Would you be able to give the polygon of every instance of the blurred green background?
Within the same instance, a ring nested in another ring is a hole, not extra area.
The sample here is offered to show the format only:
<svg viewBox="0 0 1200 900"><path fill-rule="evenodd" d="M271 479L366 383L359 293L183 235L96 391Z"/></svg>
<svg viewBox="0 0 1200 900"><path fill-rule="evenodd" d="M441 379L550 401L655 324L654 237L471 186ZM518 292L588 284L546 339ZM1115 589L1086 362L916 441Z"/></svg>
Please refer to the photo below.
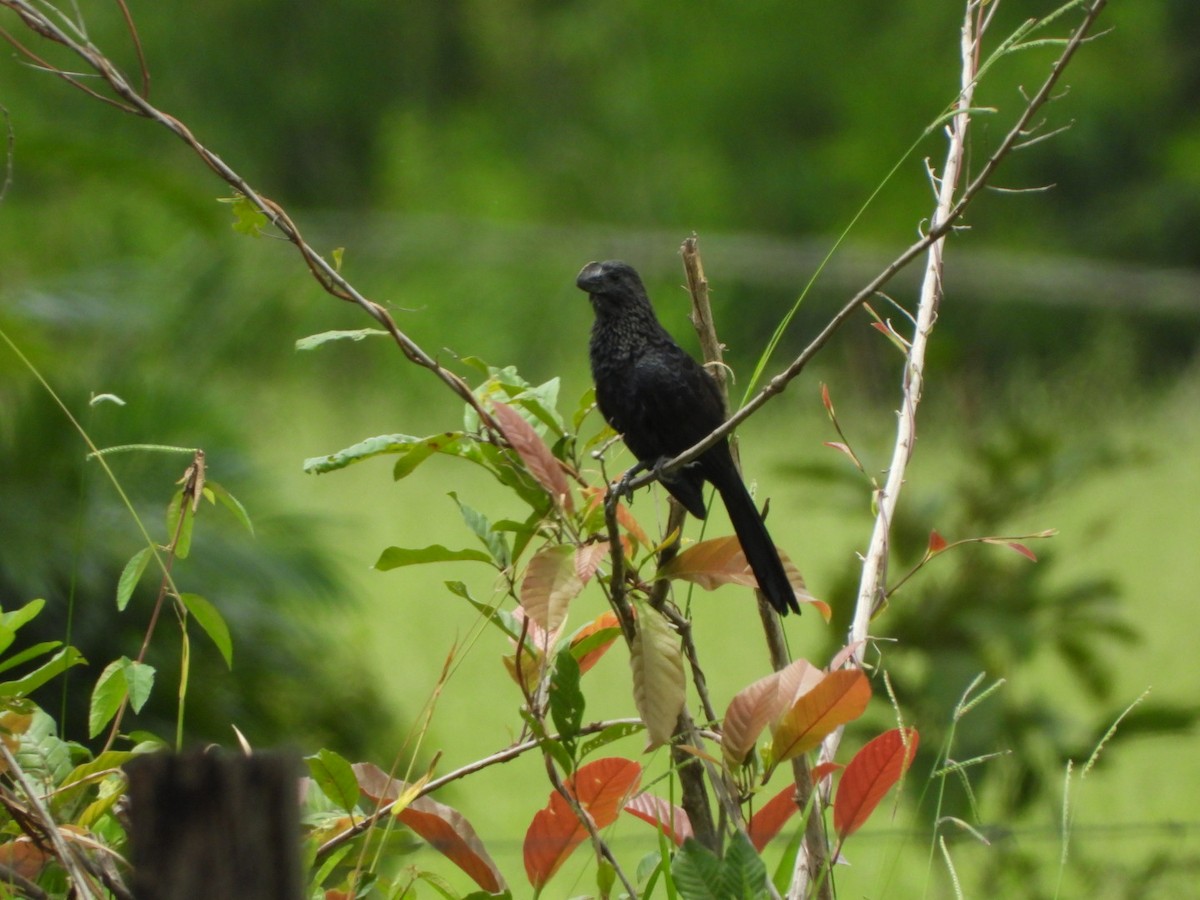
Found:
<svg viewBox="0 0 1200 900"><path fill-rule="evenodd" d="M539 382L561 375L565 412L585 390L589 307L572 282L584 261L620 256L642 269L665 323L691 347L677 244L698 232L728 358L743 388L767 339L856 211L957 90L960 4L612 3L217 0L200 5L167 2L133 6L152 77L151 97L264 193L282 203L320 251L345 247L343 272L443 362L473 354ZM979 671L1008 684L960 724L954 757L1013 750L976 771L978 811L961 792L946 803L993 840L955 844L963 884L1052 896L1058 869L1063 760L1085 758L1122 708L1154 686L1079 791L1068 887L1076 896L1187 896L1197 865L1196 671L1189 647L1198 628L1200 457L1200 6L1193 0L1113 2L1102 18L1109 31L1080 52L1041 128L1065 132L1014 155L951 242L918 447L893 550L896 577L918 558L933 527L950 539L1060 529L1035 565L998 547L967 546L908 584L877 627L901 641L882 653L931 763L954 703ZM320 478L301 474L301 461L379 433L423 434L459 426L460 404L384 342L337 345L297 355L294 340L325 329L367 327L363 314L322 294L286 242L235 234L224 186L166 131L100 104L10 54L0 63L0 96L12 138L12 179L0 207L0 323L102 445L145 442L204 447L213 477L245 502L258 529L252 540L220 511L204 515L182 585L216 602L235 630L233 673L197 638L190 737L231 743L231 720L255 743L329 747L387 765L415 724L450 648L474 635L475 614L442 586L451 577L490 597L492 576L451 566L377 574L369 568L386 545L470 544L449 490L497 520L516 513L512 499L463 465L438 459L396 486L386 460ZM138 534L68 423L14 354L0 351L0 605L46 596L45 634L62 638L74 595L73 639L93 663L67 685L68 737L83 738L80 713L98 668L137 647L153 595L148 589L119 617L111 600L120 566L139 546ZM794 653L822 663L840 642L869 525L869 484L822 442L837 439L821 407L818 383L828 382L843 427L872 474L886 466L900 381L899 357L862 314L846 325L816 364L742 431L745 468L771 502L773 532L836 616L787 622ZM846 298L910 241L933 205L921 159L945 153L937 134L921 143L871 205L802 304L772 369L800 349ZM445 691L420 755L444 749L443 771L505 745L518 731L518 694L498 686L502 647L490 632L475 642ZM855 896L950 891L939 862L926 877L928 800L912 815L874 821L838 884ZM519 837L547 791L535 760L487 773L445 795L471 818L515 885ZM692 611L718 706L767 667L746 591L696 596ZM1005 58L980 89L970 163L980 166L1052 61L1053 46ZM150 522L157 523L185 457L117 456L112 464ZM616 652L588 678L589 716L628 713L628 674ZM91 39L133 73L137 63L114 7L82 2ZM153 659L162 671L156 703L136 724L171 734L173 638L163 630ZM1055 5L1037 0L1004 0L990 42ZM0 24L39 52L76 69L2 12ZM889 295L912 309L915 279L894 281ZM107 391L126 402L88 407L89 396ZM873 725L886 728L893 716L881 700ZM634 511L652 523L655 507L640 497ZM578 622L603 603L587 595Z"/></svg>

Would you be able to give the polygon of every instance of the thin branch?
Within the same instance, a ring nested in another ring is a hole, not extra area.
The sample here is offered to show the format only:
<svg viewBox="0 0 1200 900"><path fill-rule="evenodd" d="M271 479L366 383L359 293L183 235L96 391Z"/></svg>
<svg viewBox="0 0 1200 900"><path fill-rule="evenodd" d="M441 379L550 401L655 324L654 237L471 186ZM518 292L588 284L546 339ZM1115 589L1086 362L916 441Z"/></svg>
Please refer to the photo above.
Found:
<svg viewBox="0 0 1200 900"><path fill-rule="evenodd" d="M406 801L429 795L444 786L490 767L512 761L528 752L536 750L541 746L541 742L534 738L513 745L467 764L440 777L429 781L413 796L407 797ZM396 801L391 801L378 807L367 817L356 821L345 830L331 837L316 850L315 859L319 860L368 829L391 813ZM577 737L595 734L615 725L642 725L640 718L624 718L600 721L583 726L576 733ZM548 734L548 740L562 740L558 734Z"/></svg>
<svg viewBox="0 0 1200 900"><path fill-rule="evenodd" d="M108 57L90 43L84 44L74 39L53 21L24 0L0 0L0 6L12 9L31 30L50 41L60 44L84 60L124 103L119 103L74 80L69 74L37 57L4 32L0 33L26 55L39 61L58 76L95 97L136 115L152 120L173 133L192 149L209 168L250 202L297 248L313 276L325 291L338 298L357 305L383 326L410 361L430 371L475 411L497 440L501 440L500 431L491 415L482 405L462 378L445 368L400 329L384 307L361 294L335 268L309 245L294 222L282 207L257 191L218 155L200 143L187 126L171 115L157 108L133 88Z"/></svg>
<svg viewBox="0 0 1200 900"><path fill-rule="evenodd" d="M634 490L693 461L706 450L728 435L797 377L834 335L844 322L897 274L951 231L977 196L988 184L996 169L1024 138L1032 119L1051 97L1052 91L1072 57L1083 43L1108 0L1092 0L1083 19L1052 66L1051 72L975 178L963 189L958 199L922 237L899 254L841 308L817 335L785 369L770 380L756 395L705 438L670 460L631 480L627 488Z"/></svg>

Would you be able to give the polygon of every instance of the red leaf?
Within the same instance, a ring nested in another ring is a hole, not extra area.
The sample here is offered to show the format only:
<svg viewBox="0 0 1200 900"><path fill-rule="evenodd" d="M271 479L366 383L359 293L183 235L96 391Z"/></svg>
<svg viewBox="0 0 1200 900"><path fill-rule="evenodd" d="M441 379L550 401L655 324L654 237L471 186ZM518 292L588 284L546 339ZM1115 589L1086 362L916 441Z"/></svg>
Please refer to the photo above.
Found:
<svg viewBox="0 0 1200 900"><path fill-rule="evenodd" d="M535 814L527 831L523 851L526 872L531 884L538 890L545 885L571 853L587 836L587 831L562 795L555 791L550 794L547 806ZM580 768L564 785L576 798L585 812L590 815L597 829L603 829L613 822L630 794L637 788L641 777L641 766L634 761L618 758L602 758Z"/></svg>
<svg viewBox="0 0 1200 900"><path fill-rule="evenodd" d="M928 545L928 553L932 555L937 553L945 549L947 545L946 541L936 529L931 530Z"/></svg>
<svg viewBox="0 0 1200 900"><path fill-rule="evenodd" d="M893 729L877 737L864 746L848 764L840 779L834 805L834 827L842 841L859 828L866 821L887 792L900 778L909 767L917 749L919 737L915 727L904 730Z"/></svg>
<svg viewBox="0 0 1200 900"><path fill-rule="evenodd" d="M799 809L795 799L795 785L788 785L751 816L747 826L748 835L755 849L761 853L764 848L778 833L786 823Z"/></svg>
<svg viewBox="0 0 1200 900"><path fill-rule="evenodd" d="M573 503L562 464L553 454L531 425L513 408L497 401L493 406L493 413L506 439L520 457L526 468L555 501L569 511L573 511Z"/></svg>
<svg viewBox="0 0 1200 900"><path fill-rule="evenodd" d="M434 848L447 857L475 881L479 887L492 893L500 893L506 889L504 880L473 828L463 815L451 807L425 796L415 798L398 814L398 818ZM353 766L362 794L380 805L397 799L409 787L404 781L391 777L380 768L370 763L358 763Z"/></svg>
<svg viewBox="0 0 1200 900"><path fill-rule="evenodd" d="M535 813L525 836L523 854L527 877L534 888L540 890L548 881L570 854L587 835L586 829L578 820L565 799L558 792L552 792L546 807Z"/></svg>
<svg viewBox="0 0 1200 900"><path fill-rule="evenodd" d="M820 386L821 390L822 404L832 417L834 412L829 389L826 383L822 382Z"/></svg>
<svg viewBox="0 0 1200 900"><path fill-rule="evenodd" d="M832 762L824 762L813 767L811 775L814 786L834 772L844 768L843 764Z"/></svg>
<svg viewBox="0 0 1200 900"><path fill-rule="evenodd" d="M1007 546L1034 562L1038 562L1037 557L1032 550L1025 545L1018 542L1008 542Z"/></svg>
<svg viewBox="0 0 1200 900"><path fill-rule="evenodd" d="M677 845L681 845L685 839L694 835L688 814L683 809L670 803L658 796L643 792L634 797L625 804L624 809L632 815L657 827Z"/></svg>

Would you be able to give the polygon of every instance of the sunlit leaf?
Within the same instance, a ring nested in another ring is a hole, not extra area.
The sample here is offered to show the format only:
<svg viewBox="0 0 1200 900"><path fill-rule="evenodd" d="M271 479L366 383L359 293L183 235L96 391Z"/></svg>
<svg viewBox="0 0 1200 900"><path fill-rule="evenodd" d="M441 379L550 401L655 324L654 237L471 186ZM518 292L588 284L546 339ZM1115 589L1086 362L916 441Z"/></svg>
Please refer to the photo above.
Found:
<svg viewBox="0 0 1200 900"><path fill-rule="evenodd" d="M840 779L834 804L834 828L843 840L864 824L888 790L902 777L914 758L918 744L919 737L915 728L893 729L877 737L861 748L847 766Z"/></svg>
<svg viewBox="0 0 1200 900"><path fill-rule="evenodd" d="M864 711L871 696L870 684L864 673L858 669L830 672L814 687L801 695L777 723L772 732L771 758L775 764L788 760L815 747L836 728L858 717Z"/></svg>
<svg viewBox="0 0 1200 900"><path fill-rule="evenodd" d="M14 632L18 630L38 615L45 606L45 599L38 598L29 601L18 609L0 614L0 625Z"/></svg>
<svg viewBox="0 0 1200 900"><path fill-rule="evenodd" d="M87 662L76 648L67 646L63 648L43 665L19 679L12 681L0 682L0 697L23 697L73 666Z"/></svg>
<svg viewBox="0 0 1200 900"><path fill-rule="evenodd" d="M630 662L633 674L634 700L640 716L646 727L649 747L656 747L669 742L686 699L686 684L680 638L665 619L655 611L647 611L640 615L630 654Z"/></svg>

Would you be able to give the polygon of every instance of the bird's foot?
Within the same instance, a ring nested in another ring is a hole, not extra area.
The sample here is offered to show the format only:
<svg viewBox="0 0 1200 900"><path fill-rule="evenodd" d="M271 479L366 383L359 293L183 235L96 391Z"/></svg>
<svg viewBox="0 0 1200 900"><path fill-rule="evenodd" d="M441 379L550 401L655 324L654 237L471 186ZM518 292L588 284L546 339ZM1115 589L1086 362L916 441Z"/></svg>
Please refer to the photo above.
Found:
<svg viewBox="0 0 1200 900"><path fill-rule="evenodd" d="M632 491L629 486L630 482L639 474L649 467L646 463L639 462L625 472L618 480L610 485L610 494L614 499L618 500L623 496L631 500L632 498Z"/></svg>

